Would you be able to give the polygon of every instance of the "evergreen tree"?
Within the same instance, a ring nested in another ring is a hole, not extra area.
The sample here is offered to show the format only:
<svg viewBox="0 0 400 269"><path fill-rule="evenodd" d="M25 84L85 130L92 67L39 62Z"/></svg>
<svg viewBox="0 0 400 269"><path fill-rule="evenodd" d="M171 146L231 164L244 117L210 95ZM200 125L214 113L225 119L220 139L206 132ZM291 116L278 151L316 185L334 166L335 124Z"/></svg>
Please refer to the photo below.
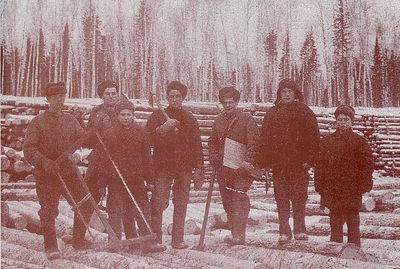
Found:
<svg viewBox="0 0 400 269"><path fill-rule="evenodd" d="M382 61L381 50L378 41L378 37L376 37L374 52L373 60L373 64L371 68L372 74L371 80L372 100L372 105L375 107L382 107L384 103L383 86L383 76Z"/></svg>
<svg viewBox="0 0 400 269"><path fill-rule="evenodd" d="M290 66L290 46L289 33L287 33L286 38L283 45L283 52L282 56L280 60L279 67L279 79L281 80L285 78L290 78L291 73Z"/></svg>
<svg viewBox="0 0 400 269"><path fill-rule="evenodd" d="M309 104L314 104L316 95L313 91L315 90L315 82L318 70L318 60L317 51L314 38L312 29L307 35L300 52L301 66L301 87L304 97L305 102Z"/></svg>
<svg viewBox="0 0 400 269"><path fill-rule="evenodd" d="M266 78L264 86L266 95L266 101L271 102L273 101L273 94L275 85L274 81L276 77L277 63L277 55L278 57L277 48L277 33L273 30L268 33L268 34L264 41L264 48L266 59L265 72Z"/></svg>
<svg viewBox="0 0 400 269"><path fill-rule="evenodd" d="M334 10L333 33L334 59L334 68L333 73L334 79L334 96L336 96L337 100L334 100L334 105L337 105L339 101L345 104L349 104L350 102L348 87L349 84L348 79L349 51L350 49L350 28L348 22L348 18L345 11L345 6L343 0L338 0Z"/></svg>
<svg viewBox="0 0 400 269"><path fill-rule="evenodd" d="M69 27L67 22L64 27L63 35L62 40L62 44L61 71L61 77L60 75L61 81L67 82L67 72L68 68L69 52L70 42L69 31Z"/></svg>
<svg viewBox="0 0 400 269"><path fill-rule="evenodd" d="M400 58L392 49L390 58L388 60L387 69L388 85L388 89L390 100L391 102L387 105L392 106L400 106Z"/></svg>

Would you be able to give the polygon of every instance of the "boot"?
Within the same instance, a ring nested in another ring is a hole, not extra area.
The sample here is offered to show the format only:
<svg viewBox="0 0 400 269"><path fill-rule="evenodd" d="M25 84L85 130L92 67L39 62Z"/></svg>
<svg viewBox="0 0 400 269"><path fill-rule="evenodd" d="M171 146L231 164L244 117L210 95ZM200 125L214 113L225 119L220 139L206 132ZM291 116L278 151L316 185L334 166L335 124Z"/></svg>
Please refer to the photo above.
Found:
<svg viewBox="0 0 400 269"><path fill-rule="evenodd" d="M77 213L77 212L74 213L73 234L73 240L72 245L75 250L83 250L88 248L91 246L91 242L90 242L85 239L86 229L85 225L84 224L79 217ZM82 210L83 216L84 214L85 219L88 219L85 213L87 213Z"/></svg>
<svg viewBox="0 0 400 269"><path fill-rule="evenodd" d="M178 249L184 249L189 247L185 244L183 239L184 235L184 226L186 214L187 204L181 205L174 204L173 221L172 238L171 245L172 247Z"/></svg>
<svg viewBox="0 0 400 269"><path fill-rule="evenodd" d="M244 245L245 243L245 237L247 222L248 215L250 210L250 204L248 199L243 200L233 201L232 227L232 240L230 243L228 239L228 244L233 245Z"/></svg>

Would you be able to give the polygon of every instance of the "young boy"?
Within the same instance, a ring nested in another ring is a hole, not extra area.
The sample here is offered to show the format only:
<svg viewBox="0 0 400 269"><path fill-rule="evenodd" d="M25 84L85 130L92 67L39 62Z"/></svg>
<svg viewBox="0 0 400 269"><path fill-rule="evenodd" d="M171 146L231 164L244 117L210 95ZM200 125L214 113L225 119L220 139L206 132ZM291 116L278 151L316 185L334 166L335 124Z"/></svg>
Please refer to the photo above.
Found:
<svg viewBox="0 0 400 269"><path fill-rule="evenodd" d="M348 230L348 243L353 243L361 247L359 226L360 222L359 212L362 202L362 194L370 191L373 185L372 176L374 168L373 158L371 150L365 138L353 132L352 125L354 119L355 111L353 107L345 105L341 105L336 110L334 114L336 119L336 131L321 140L319 160L316 167L315 176L315 190L320 193L324 205L330 209L330 220L331 234L330 241L343 243L343 225L346 221Z"/></svg>
<svg viewBox="0 0 400 269"><path fill-rule="evenodd" d="M143 213L149 226L151 222L150 206L145 186L145 179L148 183L154 179L153 168L151 164L150 149L149 143L144 128L134 122L134 105L125 99L116 103L115 108L115 112L117 116L117 121L113 127L105 132L104 137L104 142L113 160L123 176L128 187ZM108 185L107 209L109 214L109 221L118 238L121 238L121 221L123 222L126 239L134 237L132 233L135 218L139 227L139 232L141 236L151 233L133 202L120 178L112 165L110 160L103 153L102 163L101 167L104 169L104 173L110 176L101 178L107 180L101 183L102 187ZM146 244L142 245L142 252L155 252L164 251L165 247L157 244L153 241Z"/></svg>

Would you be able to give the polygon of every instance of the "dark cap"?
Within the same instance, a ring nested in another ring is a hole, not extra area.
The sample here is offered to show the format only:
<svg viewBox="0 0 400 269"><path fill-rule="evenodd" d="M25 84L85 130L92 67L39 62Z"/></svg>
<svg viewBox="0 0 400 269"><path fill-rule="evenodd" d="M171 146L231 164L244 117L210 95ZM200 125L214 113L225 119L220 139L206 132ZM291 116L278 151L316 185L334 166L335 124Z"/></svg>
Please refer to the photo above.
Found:
<svg viewBox="0 0 400 269"><path fill-rule="evenodd" d="M181 94L184 100L187 95L187 90L188 92L187 86L178 81L173 81L168 84L166 92L167 94L168 95L171 90L178 90Z"/></svg>
<svg viewBox="0 0 400 269"><path fill-rule="evenodd" d="M66 94L67 92L64 82L50 82L46 84L46 85L43 92L43 95L47 97L50 96L60 94Z"/></svg>
<svg viewBox="0 0 400 269"><path fill-rule="evenodd" d="M281 80L278 87L276 99L275 104L279 103L281 99L281 91L286 88L290 89L294 92L295 96L295 100L296 99L301 102L303 101L303 96L299 89L298 88L296 82L292 80L288 79L285 79Z"/></svg>
<svg viewBox="0 0 400 269"><path fill-rule="evenodd" d="M119 92L119 90L118 86L114 81L110 80L106 80L102 82L97 86L97 91L96 91L99 97L102 98L104 91L108 88L116 88L117 92Z"/></svg>
<svg viewBox="0 0 400 269"><path fill-rule="evenodd" d="M352 106L346 105L341 105L337 107L334 113L336 119L341 114L343 114L348 116L353 120L355 116L355 110Z"/></svg>
<svg viewBox="0 0 400 269"><path fill-rule="evenodd" d="M234 101L238 102L240 98L240 93L238 90L231 86L227 87L225 87L220 90L218 94L219 101L222 103L224 97L231 97L235 100Z"/></svg>
<svg viewBox="0 0 400 269"><path fill-rule="evenodd" d="M127 109L131 110L133 113L135 110L135 108L133 103L125 99L119 101L115 104L114 109L116 114L119 114L122 110Z"/></svg>

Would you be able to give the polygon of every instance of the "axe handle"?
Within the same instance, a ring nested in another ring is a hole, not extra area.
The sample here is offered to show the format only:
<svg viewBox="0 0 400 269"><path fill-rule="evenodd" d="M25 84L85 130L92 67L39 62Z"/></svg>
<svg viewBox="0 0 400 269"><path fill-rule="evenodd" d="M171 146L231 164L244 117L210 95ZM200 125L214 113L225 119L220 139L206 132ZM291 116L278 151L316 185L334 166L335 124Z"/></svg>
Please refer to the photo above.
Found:
<svg viewBox="0 0 400 269"><path fill-rule="evenodd" d="M202 226L200 236L199 242L197 248L199 250L203 250L204 248L204 244L205 236L207 225L209 212L211 201L214 183L215 181L216 173L214 169L213 169L208 190L207 198L206 202L205 209Z"/></svg>

